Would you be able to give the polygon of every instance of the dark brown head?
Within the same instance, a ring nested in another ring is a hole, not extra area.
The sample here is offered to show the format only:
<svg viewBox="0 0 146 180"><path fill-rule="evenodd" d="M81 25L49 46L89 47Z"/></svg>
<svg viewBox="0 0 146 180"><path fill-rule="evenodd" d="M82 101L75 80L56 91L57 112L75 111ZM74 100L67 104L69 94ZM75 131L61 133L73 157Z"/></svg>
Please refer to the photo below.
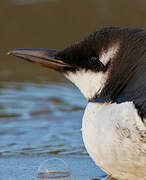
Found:
<svg viewBox="0 0 146 180"><path fill-rule="evenodd" d="M117 28L112 27L110 28L104 28L95 32L91 34L83 40L79 42L75 43L68 47L62 50L55 50L33 49L21 49L13 50L8 53L11 55L16 56L45 67L51 68L60 72L66 76L70 80L79 88L88 100L93 99L105 99L105 101L114 101L128 85L136 74L138 72L139 64L142 64L143 60L142 58L145 54L146 48L146 33L143 29L133 28Z"/></svg>

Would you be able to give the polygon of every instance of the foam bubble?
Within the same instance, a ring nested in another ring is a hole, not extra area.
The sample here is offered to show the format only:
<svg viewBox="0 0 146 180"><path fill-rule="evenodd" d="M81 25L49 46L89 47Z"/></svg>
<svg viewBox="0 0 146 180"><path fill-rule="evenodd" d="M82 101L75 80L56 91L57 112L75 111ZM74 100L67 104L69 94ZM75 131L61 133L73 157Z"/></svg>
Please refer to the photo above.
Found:
<svg viewBox="0 0 146 180"><path fill-rule="evenodd" d="M53 179L58 178L69 177L70 175L69 169L67 164L64 160L56 158L50 158L52 159L48 159L43 162L39 167L38 169L37 176L39 178Z"/></svg>

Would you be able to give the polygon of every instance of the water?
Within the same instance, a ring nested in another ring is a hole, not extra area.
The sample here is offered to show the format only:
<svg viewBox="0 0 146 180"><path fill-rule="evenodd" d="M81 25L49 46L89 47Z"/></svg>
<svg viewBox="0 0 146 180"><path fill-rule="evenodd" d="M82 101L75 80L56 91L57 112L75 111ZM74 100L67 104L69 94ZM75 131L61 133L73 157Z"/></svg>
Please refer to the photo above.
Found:
<svg viewBox="0 0 146 180"><path fill-rule="evenodd" d="M4 83L3 87L0 91L0 105L1 103L0 112L1 121L0 132L1 136L0 137L0 152L2 155L7 154L9 155L14 154L33 153L42 154L40 153L63 154L86 154L82 141L80 129L81 127L81 117L83 113L83 109L86 103L85 99L80 95L78 91L70 86L68 87L62 83L57 85L53 84L46 85L46 84L22 83ZM80 102L78 102L78 98L80 98Z"/></svg>
<svg viewBox="0 0 146 180"><path fill-rule="evenodd" d="M0 171L1 177L8 180L19 179L20 174L24 180L31 179L43 178L51 179L55 177L57 179L62 178L75 180L76 179L90 179L91 177L103 176L104 174L99 168L98 169L89 157L84 147L81 135L81 121L84 109L87 102L81 95L78 90L71 85L64 82L52 83L53 82L44 83L12 82L6 82L2 84L0 91L0 158ZM13 168L13 174L9 173Z"/></svg>
<svg viewBox="0 0 146 180"><path fill-rule="evenodd" d="M60 159L56 158L51 158L53 159L48 159L43 162L38 169L38 178L51 178L49 179L58 178L65 178L71 176L71 173L69 172L69 168L66 162Z"/></svg>
<svg viewBox="0 0 146 180"><path fill-rule="evenodd" d="M80 131L83 112L87 102L76 88L66 81L60 74L46 68L42 68L18 59L6 55L8 50L18 48L30 48L61 49L76 41L81 39L91 32L102 27L109 26L120 26L124 27L131 26L146 28L146 23L145 19L146 15L146 1L142 0L125 1L121 0L81 0L77 2L73 0L1 0L0 13L0 20L1 24L0 33L0 178L4 180L38 180L38 169L43 166L40 171L47 169L52 169L52 171L58 171L57 161L55 160L51 163L52 159L59 159L59 162L65 161L68 167L66 171L70 173L70 176L63 179L72 180L89 180L94 177L101 177L105 175L93 162L88 155L84 147Z"/></svg>

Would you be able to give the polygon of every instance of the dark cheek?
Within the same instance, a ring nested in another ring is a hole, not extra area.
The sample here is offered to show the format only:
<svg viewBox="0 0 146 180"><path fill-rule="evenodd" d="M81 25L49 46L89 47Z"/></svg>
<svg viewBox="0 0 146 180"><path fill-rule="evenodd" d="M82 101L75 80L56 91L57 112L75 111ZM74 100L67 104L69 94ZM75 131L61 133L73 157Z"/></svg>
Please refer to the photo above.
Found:
<svg viewBox="0 0 146 180"><path fill-rule="evenodd" d="M96 64L91 64L90 67L92 71L97 72L104 71L105 70L105 66L99 63L94 63Z"/></svg>
<svg viewBox="0 0 146 180"><path fill-rule="evenodd" d="M106 72L108 70L110 63L110 62L106 65L105 65L100 61L99 60L96 64L92 65L92 69L96 72Z"/></svg>
<svg viewBox="0 0 146 180"><path fill-rule="evenodd" d="M74 67L65 67L60 70L63 74L69 74L67 73L71 72L75 73L77 69Z"/></svg>

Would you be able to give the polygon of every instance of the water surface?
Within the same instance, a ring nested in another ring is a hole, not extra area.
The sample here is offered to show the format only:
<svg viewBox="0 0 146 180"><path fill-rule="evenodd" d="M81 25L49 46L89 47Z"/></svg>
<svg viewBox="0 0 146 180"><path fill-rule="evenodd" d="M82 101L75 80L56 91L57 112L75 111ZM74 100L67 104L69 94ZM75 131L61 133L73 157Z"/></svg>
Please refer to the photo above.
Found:
<svg viewBox="0 0 146 180"><path fill-rule="evenodd" d="M75 88L62 83L54 84L50 84L20 83L16 83L3 83L3 86L0 91L0 116L1 120L0 133L1 134L0 139L0 151L1 155L24 154L42 154L46 153L57 154L80 154L85 155L86 153L82 141L80 129L81 127L81 122L83 111L86 101Z"/></svg>

